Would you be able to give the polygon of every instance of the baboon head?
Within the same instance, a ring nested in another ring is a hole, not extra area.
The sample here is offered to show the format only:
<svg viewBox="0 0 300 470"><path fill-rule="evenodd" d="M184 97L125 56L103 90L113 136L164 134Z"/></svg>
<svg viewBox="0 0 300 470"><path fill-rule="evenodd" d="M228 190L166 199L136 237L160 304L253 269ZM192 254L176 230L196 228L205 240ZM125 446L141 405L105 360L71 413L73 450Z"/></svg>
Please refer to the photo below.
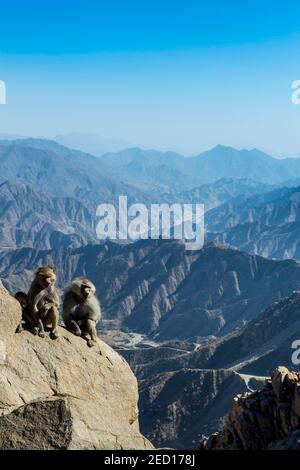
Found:
<svg viewBox="0 0 300 470"><path fill-rule="evenodd" d="M83 300L85 300L95 294L96 290L96 289L93 283L86 278L84 277L80 277L75 279L72 281L72 290L77 296Z"/></svg>
<svg viewBox="0 0 300 470"><path fill-rule="evenodd" d="M35 274L35 279L40 286L44 289L49 287L55 284L56 280L56 275L55 270L53 267L49 266L43 266L39 268L38 268Z"/></svg>

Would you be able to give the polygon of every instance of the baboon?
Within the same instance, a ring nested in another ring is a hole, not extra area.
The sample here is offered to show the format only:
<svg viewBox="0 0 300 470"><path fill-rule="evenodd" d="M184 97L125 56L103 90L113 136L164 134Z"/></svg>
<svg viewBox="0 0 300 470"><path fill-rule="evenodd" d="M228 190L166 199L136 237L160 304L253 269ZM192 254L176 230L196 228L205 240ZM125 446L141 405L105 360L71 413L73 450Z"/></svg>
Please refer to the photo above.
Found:
<svg viewBox="0 0 300 470"><path fill-rule="evenodd" d="M28 293L28 297L27 308L30 314L33 326L33 333L37 334L41 337L45 337L45 332L44 328L51 328L51 337L56 340L59 336L57 325L58 327L59 314L58 310L59 302L59 296L55 287L56 275L54 268L50 266L44 266L37 269L35 276Z"/></svg>
<svg viewBox="0 0 300 470"><path fill-rule="evenodd" d="M27 306L28 300L28 296L24 292L18 291L14 296L16 300L18 300L21 306L21 307L25 309Z"/></svg>
<svg viewBox="0 0 300 470"><path fill-rule="evenodd" d="M62 315L66 328L73 332L76 336L83 336L86 340L89 347L94 346L97 340L96 324L101 318L101 311L100 304L95 294L96 289L93 283L84 277L78 277L73 280L65 293L63 301L63 311Z"/></svg>
<svg viewBox="0 0 300 470"><path fill-rule="evenodd" d="M16 333L22 332L24 328L23 327L24 325L33 326L33 323L27 306L28 302L28 296L24 292L18 291L14 296L16 300L18 300L22 308L22 317L20 322L16 330Z"/></svg>

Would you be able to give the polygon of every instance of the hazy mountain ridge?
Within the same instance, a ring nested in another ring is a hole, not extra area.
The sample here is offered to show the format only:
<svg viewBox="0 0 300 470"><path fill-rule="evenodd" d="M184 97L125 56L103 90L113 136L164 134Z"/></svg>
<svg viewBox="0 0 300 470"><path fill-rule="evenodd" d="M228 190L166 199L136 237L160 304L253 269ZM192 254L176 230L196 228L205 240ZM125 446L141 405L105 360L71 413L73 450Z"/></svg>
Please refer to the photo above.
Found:
<svg viewBox="0 0 300 470"><path fill-rule="evenodd" d="M69 234L67 219L65 229L56 223L54 213L43 215L43 202L46 208L54 205L45 199L45 195L57 198L69 198L69 205L82 206L82 211L86 213L87 227L85 235L82 215L78 216L78 225L74 217L71 224L76 230L70 240L64 236L63 244L77 245L96 240L95 233L91 233L91 220L94 228L96 206L101 203L114 203L117 209L119 195L127 195L129 204L136 202L144 203L148 208L151 203L204 203L208 209L242 193L255 194L269 190L269 186L249 180L220 180L185 192L179 190L183 184L164 161L164 172L160 171L162 167L153 165L153 185L162 176L168 180L168 185L163 188L157 185L155 191L145 186L142 191L136 187L118 181L113 170L112 177L108 176L108 167L95 157L60 145L55 142L41 139L21 139L14 141L0 141L1 184L9 180L11 184L25 184L31 186L35 193L35 201L41 191L39 209L30 215L30 208L37 205L32 198L32 192L23 193L18 203L19 191L11 192L14 218L6 213L3 217L3 232L0 238L0 249L33 246L39 249L45 249L55 245L61 238L61 231L64 235ZM31 233L26 236L25 231L32 227L42 232L39 237L33 238ZM176 161L184 157L167 153L164 160L170 158ZM160 152L154 152L153 162L162 158ZM17 214L23 214L25 209L26 221L18 219ZM139 158L143 159L143 151L138 151ZM7 209L9 200L5 199L3 203ZM57 208L59 221L61 209ZM134 183L140 181L137 174Z"/></svg>
<svg viewBox="0 0 300 470"><path fill-rule="evenodd" d="M83 203L92 205L92 207L103 202L117 202L119 194L128 196L129 201L143 202L149 200L147 195L136 188L132 187L106 175L106 169L98 158L78 151L69 149L51 141L31 139L12 141L0 141L0 158L1 170L0 183L8 180L32 185L36 189L57 197L75 197Z"/></svg>
<svg viewBox="0 0 300 470"><path fill-rule="evenodd" d="M111 167L116 175L121 176L124 181L130 181L138 176L140 184L153 183L153 179L149 179L154 167L158 168L166 166L172 170L180 173L180 182L184 174L186 178L185 185L191 187L203 184L210 183L222 178L249 179L263 183L272 184L282 183L286 180L293 179L300 176L300 159L289 158L280 160L266 154L257 149L247 150L239 150L219 145L194 157L184 157L173 152L160 152L153 150L142 150L138 148L126 149L120 152L103 155L101 160L107 167ZM157 184L163 184L163 181L157 180Z"/></svg>
<svg viewBox="0 0 300 470"><path fill-rule="evenodd" d="M185 166L186 158L174 152L162 152L154 150L143 150L139 148L129 148L116 153L110 153L103 155L100 159L106 166L111 174L115 174L121 180L129 182L133 184L151 189L152 188L157 189L157 187L168 190L174 187L188 189L205 181L196 174L192 175L185 172Z"/></svg>

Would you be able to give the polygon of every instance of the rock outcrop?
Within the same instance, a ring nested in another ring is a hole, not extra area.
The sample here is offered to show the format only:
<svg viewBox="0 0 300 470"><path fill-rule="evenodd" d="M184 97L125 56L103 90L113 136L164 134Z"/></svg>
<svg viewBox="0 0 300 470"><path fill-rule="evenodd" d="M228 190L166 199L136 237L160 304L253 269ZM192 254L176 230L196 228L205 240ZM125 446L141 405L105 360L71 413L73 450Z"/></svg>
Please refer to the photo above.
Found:
<svg viewBox="0 0 300 470"><path fill-rule="evenodd" d="M21 316L20 306L0 284L0 449L149 449L153 448L149 441L141 435L139 429L137 404L138 396L136 379L125 360L104 343L100 341L94 348L90 349L83 340L60 328L60 338L54 341L47 337L43 339L32 335L29 331L15 332Z"/></svg>
<svg viewBox="0 0 300 470"><path fill-rule="evenodd" d="M221 431L203 439L199 448L206 450L237 450L296 449L300 450L300 372L290 372L286 367L278 367L261 391L257 392L240 394L235 397L231 412L224 427Z"/></svg>

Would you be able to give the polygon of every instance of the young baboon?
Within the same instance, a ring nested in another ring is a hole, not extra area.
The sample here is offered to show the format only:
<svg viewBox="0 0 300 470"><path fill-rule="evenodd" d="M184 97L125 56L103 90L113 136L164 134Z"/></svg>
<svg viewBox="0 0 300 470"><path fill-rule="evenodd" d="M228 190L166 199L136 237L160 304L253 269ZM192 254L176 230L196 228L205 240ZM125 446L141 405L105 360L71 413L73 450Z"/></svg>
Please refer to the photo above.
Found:
<svg viewBox="0 0 300 470"><path fill-rule="evenodd" d="M95 294L96 289L93 283L84 277L79 277L74 279L68 289L66 290L63 301L63 312L62 314L65 326L77 336L83 336L86 340L89 347L94 346L97 340L96 324L101 318L101 311L100 304Z"/></svg>
<svg viewBox="0 0 300 470"><path fill-rule="evenodd" d="M16 300L18 300L21 306L21 307L25 309L27 306L28 300L28 296L24 292L18 291L14 296Z"/></svg>
<svg viewBox="0 0 300 470"><path fill-rule="evenodd" d="M59 302L59 296L55 287L56 275L54 268L49 266L44 266L37 269L35 276L28 293L28 300L27 307L31 317L34 326L33 333L37 334L41 337L45 337L45 332L44 328L51 328L51 335L53 339L57 339L59 336L57 325L58 327L59 314L58 310Z"/></svg>
<svg viewBox="0 0 300 470"><path fill-rule="evenodd" d="M16 330L16 333L22 332L24 328L23 327L27 325L31 327L33 326L33 323L27 306L28 302L28 295L23 292L19 291L14 295L15 299L19 302L22 308L22 317L20 322Z"/></svg>

